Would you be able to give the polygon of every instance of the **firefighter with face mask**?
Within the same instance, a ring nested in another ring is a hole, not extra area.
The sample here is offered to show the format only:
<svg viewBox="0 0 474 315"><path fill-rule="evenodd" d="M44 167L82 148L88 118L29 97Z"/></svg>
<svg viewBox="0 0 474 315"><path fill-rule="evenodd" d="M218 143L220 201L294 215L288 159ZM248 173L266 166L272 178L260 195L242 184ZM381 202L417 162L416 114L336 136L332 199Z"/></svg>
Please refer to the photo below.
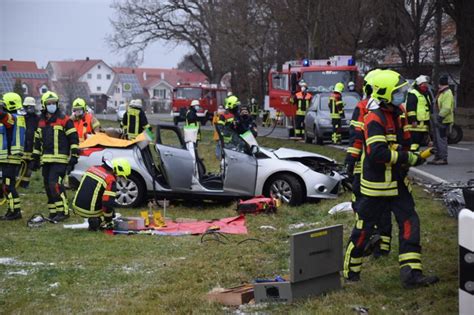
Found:
<svg viewBox="0 0 474 315"><path fill-rule="evenodd" d="M25 129L26 129L24 117L19 112L22 108L22 102L21 97L16 93L10 92L3 95L3 98L0 103L2 108L0 110L0 135L3 141L0 144L0 166L2 173L2 192L8 203L8 208L6 214L0 217L0 220L15 220L21 218L21 205L19 196L15 186L16 182L16 177L20 167L24 150Z"/></svg>
<svg viewBox="0 0 474 315"><path fill-rule="evenodd" d="M121 124L124 130L124 134L128 140L132 140L136 138L139 134L148 129L151 130L151 126L149 124L145 113L142 108L142 101L139 99L135 99L130 102L129 107L126 113L124 114L123 119Z"/></svg>
<svg viewBox="0 0 474 315"><path fill-rule="evenodd" d="M342 93L344 89L344 85L341 81L335 85L333 92L329 98L329 107L332 123L333 129L332 138L332 142L335 144L340 144L342 140L341 130L342 126L342 118L344 118L344 104L342 98Z"/></svg>
<svg viewBox="0 0 474 315"><path fill-rule="evenodd" d="M73 123L69 117L59 110L59 98L56 93L49 91L42 95L42 112L35 135L33 158L30 168L36 171L41 165L44 185L48 199L49 218L55 221L61 221L69 218L69 207L64 185L63 181L66 175L72 171L78 160L78 135Z"/></svg>
<svg viewBox="0 0 474 315"><path fill-rule="evenodd" d="M114 207L116 192L116 182L119 177L126 179L131 173L131 167L129 162L123 158L117 158L110 160L103 158L102 165L90 167L84 174L82 178L78 189L73 200L72 206L75 213L84 218L88 218L89 226L89 230L96 231L101 227L110 228L114 215Z"/></svg>
<svg viewBox="0 0 474 315"><path fill-rule="evenodd" d="M73 122L78 134L79 142L82 142L87 139L88 135L94 134L100 131L100 123L92 114L87 112L87 105L84 99L80 98L76 98L73 102L72 107L72 112L71 119Z"/></svg>
<svg viewBox="0 0 474 315"><path fill-rule="evenodd" d="M299 81L300 91L295 94L295 98L294 102L297 106L296 110L295 123L295 137L304 138L305 130L304 120L305 118L307 108L309 108L312 97L311 93L307 92L307 83L303 80Z"/></svg>
<svg viewBox="0 0 474 315"><path fill-rule="evenodd" d="M361 161L361 195L358 207L358 216L347 247L344 262L344 277L349 281L359 281L361 269L363 252L373 233L375 225L379 222L384 209L388 207L395 216L399 229L399 254L400 276L402 284L405 288L411 288L430 285L438 281L438 277L422 275L420 235L420 224L411 192L411 186L407 178L408 167L422 164L424 160L416 153L409 151L410 143L410 136L404 125L400 108L405 99L407 90L407 82L396 72L389 70L384 70L373 77L372 86L373 90L371 98L368 103L368 113L364 121L364 145Z"/></svg>
<svg viewBox="0 0 474 315"><path fill-rule="evenodd" d="M406 102L407 116L409 125L409 129L412 137L413 145L412 150L418 150L421 144L422 144L429 138L430 120L430 112L432 109L432 100L429 91L429 79L426 75L421 75L416 78L414 86L412 90L408 94Z"/></svg>
<svg viewBox="0 0 474 315"><path fill-rule="evenodd" d="M32 155L34 143L34 137L39 121L39 117L36 113L36 100L32 97L27 97L24 99L23 106L26 114L25 115L26 133L24 151L23 160L28 166L32 161ZM27 188L29 185L32 172L31 168L27 168L25 172L21 178L20 187Z"/></svg>

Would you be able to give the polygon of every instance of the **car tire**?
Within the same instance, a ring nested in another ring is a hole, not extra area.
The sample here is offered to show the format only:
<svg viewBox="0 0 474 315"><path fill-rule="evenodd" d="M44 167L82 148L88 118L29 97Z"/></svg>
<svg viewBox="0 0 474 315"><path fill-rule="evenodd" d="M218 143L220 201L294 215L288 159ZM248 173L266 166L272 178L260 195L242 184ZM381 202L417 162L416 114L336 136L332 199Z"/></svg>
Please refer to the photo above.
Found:
<svg viewBox="0 0 474 315"><path fill-rule="evenodd" d="M126 180L122 178L118 178L116 184L116 193L115 204L119 207L134 207L138 206L142 203L146 193L146 187L144 181L137 173L133 173L128 176Z"/></svg>
<svg viewBox="0 0 474 315"><path fill-rule="evenodd" d="M292 206L297 206L303 203L304 199L303 193L303 189L300 182L294 175L288 174L276 174L267 180L264 186L263 192L265 196L270 197L270 196L279 197L283 202L287 203Z"/></svg>
<svg viewBox="0 0 474 315"><path fill-rule="evenodd" d="M314 130L315 142L317 145L321 145L325 144L323 142L323 138L318 136L318 134L316 128Z"/></svg>
<svg viewBox="0 0 474 315"><path fill-rule="evenodd" d="M310 144L312 144L314 140L314 138L307 135L309 134L305 131L305 143Z"/></svg>
<svg viewBox="0 0 474 315"><path fill-rule="evenodd" d="M461 127L455 124L453 124L451 132L448 135L448 144L456 144L461 141L462 141L463 137L463 131Z"/></svg>

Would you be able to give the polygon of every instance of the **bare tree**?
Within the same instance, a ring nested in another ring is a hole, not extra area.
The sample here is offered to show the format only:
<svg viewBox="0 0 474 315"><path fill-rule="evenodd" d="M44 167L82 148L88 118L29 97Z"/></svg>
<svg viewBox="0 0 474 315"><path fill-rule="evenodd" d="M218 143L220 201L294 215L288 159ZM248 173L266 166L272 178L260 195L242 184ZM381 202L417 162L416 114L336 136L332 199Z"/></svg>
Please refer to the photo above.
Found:
<svg viewBox="0 0 474 315"><path fill-rule="evenodd" d="M123 61L118 63L113 66L116 67L123 67L136 68L140 66L143 62L143 56L136 51L132 50L127 52Z"/></svg>

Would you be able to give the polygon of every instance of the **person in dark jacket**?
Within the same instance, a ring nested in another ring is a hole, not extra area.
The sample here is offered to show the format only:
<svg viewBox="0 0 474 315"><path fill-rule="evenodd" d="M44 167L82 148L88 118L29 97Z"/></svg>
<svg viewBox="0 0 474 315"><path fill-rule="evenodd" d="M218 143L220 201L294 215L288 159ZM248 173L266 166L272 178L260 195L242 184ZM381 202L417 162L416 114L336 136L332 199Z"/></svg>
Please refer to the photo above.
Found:
<svg viewBox="0 0 474 315"><path fill-rule="evenodd" d="M253 118L250 114L248 106L242 105L240 109L239 115L236 121L236 129L239 134L243 134L248 131L251 131L255 138L256 136L257 138L257 127L255 122Z"/></svg>
<svg viewBox="0 0 474 315"><path fill-rule="evenodd" d="M142 101L139 99L135 99L130 102L129 107L125 114L124 113L123 119L121 124L124 130L124 134L127 139L131 140L135 139L138 135L147 129L151 130L151 126L149 124L145 113L142 108Z"/></svg>
<svg viewBox="0 0 474 315"><path fill-rule="evenodd" d="M23 106L26 114L25 115L26 133L23 160L28 166L32 160L32 155L34 143L34 137L38 124L40 118L36 112L36 100L32 97L27 97L24 99ZM26 171L20 179L20 187L25 188L29 187L30 179L32 174L32 170L30 168L26 168Z"/></svg>

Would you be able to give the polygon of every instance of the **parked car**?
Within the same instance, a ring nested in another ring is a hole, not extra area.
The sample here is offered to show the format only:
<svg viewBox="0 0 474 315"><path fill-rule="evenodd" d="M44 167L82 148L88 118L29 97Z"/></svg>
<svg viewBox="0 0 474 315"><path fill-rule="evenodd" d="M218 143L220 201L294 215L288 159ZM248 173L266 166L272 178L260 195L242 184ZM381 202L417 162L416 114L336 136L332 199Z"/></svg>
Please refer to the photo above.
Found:
<svg viewBox="0 0 474 315"><path fill-rule="evenodd" d="M319 154L284 148L274 149L264 148L257 145L251 145L238 136L234 137L238 141L225 145L220 166L220 172L216 174L207 173L201 159L194 154L194 150L187 150L180 128L170 125L157 125L156 145L134 144L124 148L99 146L81 149L79 161L71 175L73 180L77 184L84 173L90 166L101 164L102 156L127 158L131 164L132 172L128 179L117 181L117 205L130 207L137 206L143 202L148 195L170 199L225 199L251 197L256 195L277 196L291 205L298 205L309 199L336 198L341 188L341 181L346 178L338 172L339 166L335 160ZM162 138L163 131L167 133L168 137Z"/></svg>
<svg viewBox="0 0 474 315"><path fill-rule="evenodd" d="M117 121L120 122L123 120L123 117L127 110L127 105L125 104L120 104L117 110Z"/></svg>
<svg viewBox="0 0 474 315"><path fill-rule="evenodd" d="M311 143L316 142L317 144L322 145L324 140L331 140L332 131L332 126L329 107L328 104L331 93L317 93L312 100L309 109L307 109L305 119L305 143ZM360 96L354 92L345 92L342 96L344 104L344 112L345 116L342 120L342 139L348 139L349 135L349 125L355 107L360 100Z"/></svg>

